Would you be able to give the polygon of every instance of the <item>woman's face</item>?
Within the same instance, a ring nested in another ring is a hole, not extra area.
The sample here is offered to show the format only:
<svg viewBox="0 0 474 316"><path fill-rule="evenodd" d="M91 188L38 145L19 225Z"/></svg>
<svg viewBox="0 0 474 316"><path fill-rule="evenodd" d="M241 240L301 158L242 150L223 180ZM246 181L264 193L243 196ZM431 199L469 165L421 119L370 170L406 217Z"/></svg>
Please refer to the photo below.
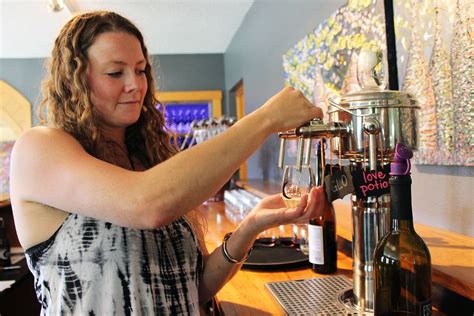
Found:
<svg viewBox="0 0 474 316"><path fill-rule="evenodd" d="M88 50L88 58L89 62L86 73L91 94L92 103L104 130L121 130L137 121L139 117L147 88L147 80L145 72L146 60L144 56L138 39L133 35L122 32L107 32L99 35Z"/></svg>

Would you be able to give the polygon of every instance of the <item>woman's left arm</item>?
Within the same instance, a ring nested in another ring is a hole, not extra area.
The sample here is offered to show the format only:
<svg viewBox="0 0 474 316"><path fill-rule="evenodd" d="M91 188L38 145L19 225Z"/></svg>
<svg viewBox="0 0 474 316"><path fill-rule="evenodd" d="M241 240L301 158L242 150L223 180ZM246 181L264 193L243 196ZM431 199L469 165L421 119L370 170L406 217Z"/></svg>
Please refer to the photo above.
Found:
<svg viewBox="0 0 474 316"><path fill-rule="evenodd" d="M268 196L261 201L238 226L227 241L226 246L227 251L230 257L239 260L245 258L252 246L259 233L267 229L283 224L302 222L306 222L316 214L326 203L322 186L311 190L310 194L303 196L299 205L295 208L287 208L279 194ZM241 267L243 263L232 263L224 257L221 245L205 258L205 262L203 274L199 286L199 295L201 303L205 303L217 293L235 274Z"/></svg>

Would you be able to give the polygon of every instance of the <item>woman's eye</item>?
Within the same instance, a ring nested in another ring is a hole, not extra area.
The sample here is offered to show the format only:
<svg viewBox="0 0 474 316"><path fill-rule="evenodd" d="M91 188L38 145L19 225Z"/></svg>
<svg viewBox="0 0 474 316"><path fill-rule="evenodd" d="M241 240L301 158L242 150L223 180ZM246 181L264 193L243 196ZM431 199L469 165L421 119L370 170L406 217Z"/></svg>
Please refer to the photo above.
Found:
<svg viewBox="0 0 474 316"><path fill-rule="evenodd" d="M135 71L137 72L137 74L141 75L145 75L146 73L147 72L143 69L144 70L139 70Z"/></svg>
<svg viewBox="0 0 474 316"><path fill-rule="evenodd" d="M118 72L111 72L107 73L107 75L112 77L117 78L121 76L122 74L122 72L120 71Z"/></svg>

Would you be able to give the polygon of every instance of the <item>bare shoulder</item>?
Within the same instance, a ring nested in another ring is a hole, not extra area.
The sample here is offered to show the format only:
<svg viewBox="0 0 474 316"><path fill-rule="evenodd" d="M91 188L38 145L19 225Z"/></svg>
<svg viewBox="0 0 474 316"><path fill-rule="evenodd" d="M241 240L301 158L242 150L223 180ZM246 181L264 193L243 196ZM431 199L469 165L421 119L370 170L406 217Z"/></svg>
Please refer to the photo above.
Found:
<svg viewBox="0 0 474 316"><path fill-rule="evenodd" d="M60 129L41 126L38 126L30 129L21 134L15 143L13 150L15 155L16 151L22 154L34 153L36 151L43 151L46 149L53 150L56 148L63 150L67 148L81 148L81 147L77 140L71 135Z"/></svg>
<svg viewBox="0 0 474 316"><path fill-rule="evenodd" d="M48 179L57 178L60 170L66 168L65 163L72 160L81 159L86 153L77 140L69 134L60 129L45 127L35 127L24 132L17 140L14 145L11 156L10 171L10 185L12 198L20 197L28 191L36 191L35 186L39 186L48 182Z"/></svg>
<svg viewBox="0 0 474 316"><path fill-rule="evenodd" d="M59 129L44 127L35 127L23 133L16 141L12 152L10 168L10 194L17 233L21 244L25 249L49 238L65 219L68 213L49 206L34 198L35 193L43 189L55 190L50 181L54 181L54 170L58 169L59 164L57 157L64 152L85 152L77 141L69 134Z"/></svg>
<svg viewBox="0 0 474 316"><path fill-rule="evenodd" d="M18 177L18 174L26 174L35 175L33 171L43 169L47 167L52 167L60 161L72 156L79 158L82 154L86 154L85 150L74 137L60 129L45 127L34 127L24 132L16 141L13 148L11 156L10 174L13 182L17 179L24 179L24 177Z"/></svg>

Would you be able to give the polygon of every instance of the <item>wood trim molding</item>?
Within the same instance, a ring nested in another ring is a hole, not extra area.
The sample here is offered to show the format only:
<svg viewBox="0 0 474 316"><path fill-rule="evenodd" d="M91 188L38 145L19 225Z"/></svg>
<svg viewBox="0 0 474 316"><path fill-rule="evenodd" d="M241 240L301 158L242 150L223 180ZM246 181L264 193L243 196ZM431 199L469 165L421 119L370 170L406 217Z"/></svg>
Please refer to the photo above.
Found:
<svg viewBox="0 0 474 316"><path fill-rule="evenodd" d="M236 108L236 112L237 120L238 120L242 119L245 115L245 109L244 88L243 82L241 79L236 85L234 88L235 90ZM240 179L243 180L247 180L248 178L247 162L244 162L241 166L239 170Z"/></svg>
<svg viewBox="0 0 474 316"><path fill-rule="evenodd" d="M0 141L13 141L24 131L32 127L32 123L31 104L27 98L23 96L20 92L3 80L0 80Z"/></svg>
<svg viewBox="0 0 474 316"><path fill-rule="evenodd" d="M182 102L205 101L210 101L212 105L212 113L213 117L217 118L222 116L222 91L218 90L198 90L196 91L164 91L156 92L155 95L158 100L163 103L170 102Z"/></svg>

